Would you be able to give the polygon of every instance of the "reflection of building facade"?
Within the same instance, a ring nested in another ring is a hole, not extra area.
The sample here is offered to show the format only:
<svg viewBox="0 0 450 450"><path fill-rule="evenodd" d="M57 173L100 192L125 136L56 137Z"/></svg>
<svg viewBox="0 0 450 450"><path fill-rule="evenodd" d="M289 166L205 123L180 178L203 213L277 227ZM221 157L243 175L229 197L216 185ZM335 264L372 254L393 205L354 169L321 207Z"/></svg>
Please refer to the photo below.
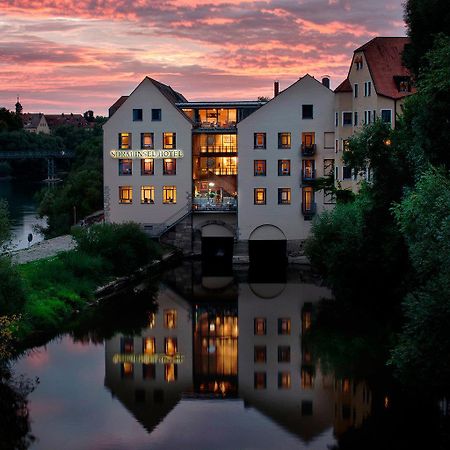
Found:
<svg viewBox="0 0 450 450"><path fill-rule="evenodd" d="M313 305L321 299L329 296L329 290L317 286L297 283L277 284L241 284L239 296L239 394L250 405L258 409L294 433L300 435L304 441L309 441L330 427L333 419L333 384L332 377L322 375L319 368L313 366L311 355L302 343L302 335L311 325L311 316Z"/></svg>
<svg viewBox="0 0 450 450"><path fill-rule="evenodd" d="M182 392L190 391L192 384L192 329L190 305L170 289L162 287L158 299L159 308L149 319L149 327L143 331L142 336L129 336L118 335L106 342L106 371L105 384L138 419L150 431L178 402Z"/></svg>

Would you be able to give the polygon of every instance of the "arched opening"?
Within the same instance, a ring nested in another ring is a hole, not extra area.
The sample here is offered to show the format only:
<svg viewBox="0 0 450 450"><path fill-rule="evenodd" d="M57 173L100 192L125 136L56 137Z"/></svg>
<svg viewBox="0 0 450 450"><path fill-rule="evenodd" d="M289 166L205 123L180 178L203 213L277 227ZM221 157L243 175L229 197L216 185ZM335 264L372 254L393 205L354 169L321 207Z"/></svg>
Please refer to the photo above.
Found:
<svg viewBox="0 0 450 450"><path fill-rule="evenodd" d="M228 227L223 224L215 223L210 223L201 227L202 256L204 272L220 274L219 273L228 272L231 268L233 254L234 236L233 232Z"/></svg>
<svg viewBox="0 0 450 450"><path fill-rule="evenodd" d="M255 267L261 268L266 268L268 272L273 271L281 267L284 269L284 267L287 262L287 240L285 235L282 230L275 226L269 224L265 224L255 229L251 234L249 238L249 252L250 264Z"/></svg>

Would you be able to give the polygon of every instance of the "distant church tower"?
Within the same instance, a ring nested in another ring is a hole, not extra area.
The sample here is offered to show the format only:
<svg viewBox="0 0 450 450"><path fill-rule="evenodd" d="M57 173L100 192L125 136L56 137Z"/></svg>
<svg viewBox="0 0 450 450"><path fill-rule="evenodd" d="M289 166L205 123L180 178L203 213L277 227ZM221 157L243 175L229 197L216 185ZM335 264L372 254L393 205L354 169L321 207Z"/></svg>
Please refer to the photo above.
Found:
<svg viewBox="0 0 450 450"><path fill-rule="evenodd" d="M22 114L23 108L19 100L19 96L17 96L17 101L15 105L15 111L17 115L18 115Z"/></svg>

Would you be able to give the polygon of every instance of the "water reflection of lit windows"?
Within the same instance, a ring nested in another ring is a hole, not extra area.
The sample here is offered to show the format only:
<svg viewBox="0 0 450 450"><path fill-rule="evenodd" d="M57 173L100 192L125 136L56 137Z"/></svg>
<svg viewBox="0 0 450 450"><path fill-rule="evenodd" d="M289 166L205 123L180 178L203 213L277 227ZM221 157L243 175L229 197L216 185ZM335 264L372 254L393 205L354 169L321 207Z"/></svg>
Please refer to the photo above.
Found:
<svg viewBox="0 0 450 450"><path fill-rule="evenodd" d="M177 365L175 364L165 364L165 381L170 382L172 382L177 380Z"/></svg>
<svg viewBox="0 0 450 450"><path fill-rule="evenodd" d="M290 362L290 346L278 346L278 362Z"/></svg>
<svg viewBox="0 0 450 450"><path fill-rule="evenodd" d="M302 309L302 333L304 333L310 329L311 328L312 312L312 304L310 303L305 303Z"/></svg>
<svg viewBox="0 0 450 450"><path fill-rule="evenodd" d="M313 412L313 405L312 401L308 400L303 400L301 403L301 415L304 416L312 416Z"/></svg>
<svg viewBox="0 0 450 450"><path fill-rule="evenodd" d="M278 321L278 334L281 335L290 335L291 329L291 320L288 318L279 318Z"/></svg>
<svg viewBox="0 0 450 450"><path fill-rule="evenodd" d="M257 335L265 335L266 333L266 319L264 318L255 318L254 321L254 334Z"/></svg>
<svg viewBox="0 0 450 450"><path fill-rule="evenodd" d="M134 352L134 341L132 337L121 337L121 352L129 354Z"/></svg>
<svg viewBox="0 0 450 450"><path fill-rule="evenodd" d="M266 389L266 372L255 372L254 375L254 388L257 389Z"/></svg>
<svg viewBox="0 0 450 450"><path fill-rule="evenodd" d="M278 388L283 389L290 389L291 385L291 376L290 372L279 372L278 375Z"/></svg>
<svg viewBox="0 0 450 450"><path fill-rule="evenodd" d="M347 378L346 378L342 380L342 392L345 393L349 393L350 391L350 380Z"/></svg>
<svg viewBox="0 0 450 450"><path fill-rule="evenodd" d="M143 338L143 353L149 355L153 355L156 351L156 347L155 338L153 337L145 337L147 338Z"/></svg>
<svg viewBox="0 0 450 450"><path fill-rule="evenodd" d="M167 337L169 338L165 338L165 351L166 355L171 356L173 356L176 352L177 354L177 339L172 337Z"/></svg>
<svg viewBox="0 0 450 450"><path fill-rule="evenodd" d="M254 346L254 362L259 363L265 363L266 361L266 346Z"/></svg>
<svg viewBox="0 0 450 450"><path fill-rule="evenodd" d="M309 389L313 387L313 368L311 367L302 367L301 372L301 387L304 389Z"/></svg>
<svg viewBox="0 0 450 450"><path fill-rule="evenodd" d="M127 362L121 364L121 378L124 379L132 379L134 375L134 364Z"/></svg>
<svg viewBox="0 0 450 450"><path fill-rule="evenodd" d="M176 328L177 325L176 320L176 311L175 309L172 309L168 310L164 310L164 327L167 328L172 329Z"/></svg>
<svg viewBox="0 0 450 450"><path fill-rule="evenodd" d="M155 327L156 319L156 314L152 312L151 314L150 312L149 319L148 328L150 328L151 329Z"/></svg>

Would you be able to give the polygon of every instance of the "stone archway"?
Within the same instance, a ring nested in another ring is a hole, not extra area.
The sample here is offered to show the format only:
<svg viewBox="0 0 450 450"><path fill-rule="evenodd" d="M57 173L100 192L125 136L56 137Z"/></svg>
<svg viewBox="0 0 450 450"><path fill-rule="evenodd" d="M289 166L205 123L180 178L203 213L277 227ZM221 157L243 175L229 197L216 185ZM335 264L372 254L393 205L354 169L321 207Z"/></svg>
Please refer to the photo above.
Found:
<svg viewBox="0 0 450 450"><path fill-rule="evenodd" d="M267 263L276 264L279 262L285 263L287 260L287 239L285 234L279 227L269 224L264 224L254 229L249 238L249 257L252 264L262 265Z"/></svg>

